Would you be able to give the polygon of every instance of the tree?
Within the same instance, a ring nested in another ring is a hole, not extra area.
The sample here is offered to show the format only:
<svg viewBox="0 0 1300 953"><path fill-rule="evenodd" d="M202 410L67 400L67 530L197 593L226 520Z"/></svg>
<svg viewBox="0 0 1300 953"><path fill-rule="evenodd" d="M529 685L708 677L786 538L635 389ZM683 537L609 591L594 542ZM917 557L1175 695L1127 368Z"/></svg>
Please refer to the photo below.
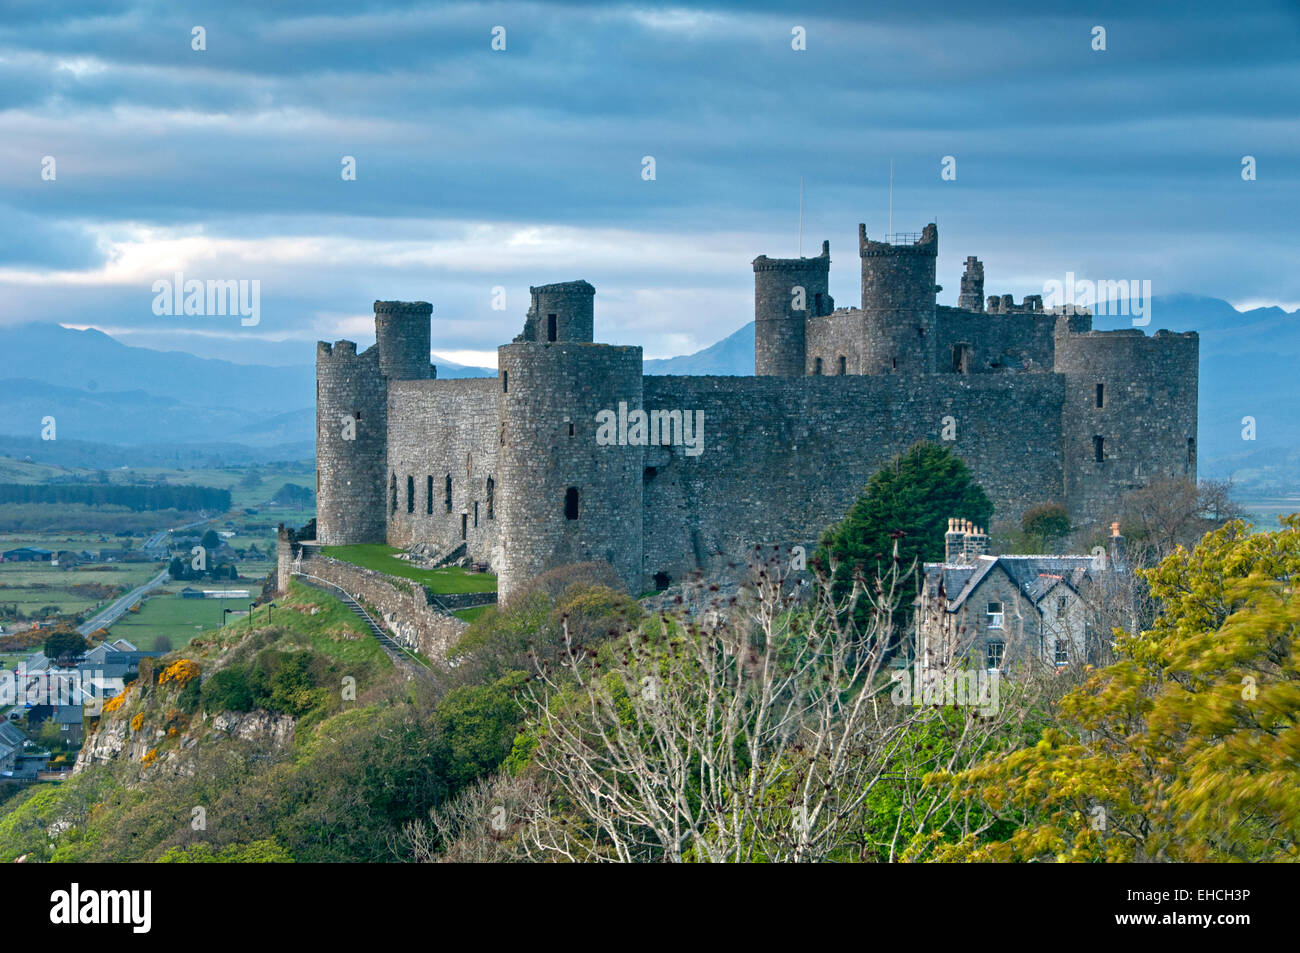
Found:
<svg viewBox="0 0 1300 953"><path fill-rule="evenodd" d="M769 564L755 582L695 617L660 615L599 646L578 647L567 637L560 665L540 664L528 692L535 713L506 766L514 772L536 770L549 801L535 806L521 834L523 849L534 859L733 862L861 859L872 796L895 778L900 754L910 756L916 729L930 723L955 738L989 737L1010 706L996 710L987 721L974 708L939 710L898 700L884 668L888 607L905 578L892 571L878 596L864 582L854 583L849 600L872 602L867 629L856 628L854 607L832 604L829 580L822 576L816 597L800 601L780 565ZM912 782L937 765L918 760ZM926 818L942 811L935 803L917 809Z"/></svg>
<svg viewBox="0 0 1300 953"><path fill-rule="evenodd" d="M1207 535L1193 550L1180 549L1143 574L1160 609L1151 628L1131 637L1116 630L1118 661L1096 673L1059 703L1059 724L1044 730L1038 742L935 781L950 785L969 804L982 806L1013 826L1011 834L981 845L974 829L959 844L934 851L936 859L1167 861L1275 861L1300 859L1300 787L1296 783L1295 751L1300 694L1300 603L1293 586L1300 569L1300 516L1287 517L1280 532L1254 534L1239 520Z"/></svg>
<svg viewBox="0 0 1300 953"><path fill-rule="evenodd" d="M74 631L60 631L52 634L45 641L43 650L46 657L63 667L69 667L76 664L85 653L87 646L86 640L78 633Z"/></svg>
<svg viewBox="0 0 1300 953"><path fill-rule="evenodd" d="M208 551L209 555L214 552L221 546L222 542L221 538L216 531L210 529L203 534L201 541L201 545Z"/></svg>
<svg viewBox="0 0 1300 953"><path fill-rule="evenodd" d="M1022 515L1021 524L1023 532L1034 539L1038 544L1038 550L1043 551L1049 542L1063 538L1071 531L1071 521L1066 507L1060 503L1045 503L1027 509Z"/></svg>
<svg viewBox="0 0 1300 953"><path fill-rule="evenodd" d="M1231 481L1204 481L1198 486L1195 481L1183 476L1159 480L1125 495L1119 503L1121 530L1127 538L1130 558L1139 565L1152 566L1172 553L1180 546L1190 548L1206 533L1242 515L1242 508L1231 502Z"/></svg>
<svg viewBox="0 0 1300 953"><path fill-rule="evenodd" d="M836 601L843 602L853 587L855 574L871 579L891 573L893 558L903 572L920 563L943 559L948 518L964 518L986 529L994 508L982 488L975 483L965 463L948 449L922 442L898 455L872 477L842 522L824 531L813 564L832 567ZM902 609L899 623L905 628L911 613L911 596L900 591L895 609ZM867 625L866 619L859 615L858 626Z"/></svg>

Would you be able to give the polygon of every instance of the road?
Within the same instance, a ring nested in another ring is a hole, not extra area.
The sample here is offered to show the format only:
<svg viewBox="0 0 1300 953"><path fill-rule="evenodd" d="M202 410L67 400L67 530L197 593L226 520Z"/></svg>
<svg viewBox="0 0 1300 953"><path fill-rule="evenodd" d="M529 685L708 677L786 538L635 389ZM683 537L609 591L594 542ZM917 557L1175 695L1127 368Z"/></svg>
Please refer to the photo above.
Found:
<svg viewBox="0 0 1300 953"><path fill-rule="evenodd" d="M77 628L79 634L86 636L100 628L107 628L117 621L130 607L140 601L147 593L164 584L169 578L168 570L164 569L155 577L116 600L91 619Z"/></svg>

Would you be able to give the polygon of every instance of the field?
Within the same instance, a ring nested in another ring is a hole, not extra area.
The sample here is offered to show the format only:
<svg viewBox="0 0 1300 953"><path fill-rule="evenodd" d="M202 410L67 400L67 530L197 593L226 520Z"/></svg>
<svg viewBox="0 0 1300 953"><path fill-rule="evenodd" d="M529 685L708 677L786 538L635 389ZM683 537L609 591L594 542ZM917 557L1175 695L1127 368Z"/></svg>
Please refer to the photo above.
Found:
<svg viewBox="0 0 1300 953"><path fill-rule="evenodd" d="M98 597L87 588L78 589L74 587L121 586L124 592L147 581L157 573L160 563L120 563L79 567L65 571L46 563L0 563L0 605L15 605L22 614L30 616L33 611L45 606L56 606L61 615L74 615L107 604L111 599Z"/></svg>
<svg viewBox="0 0 1300 953"><path fill-rule="evenodd" d="M138 613L128 612L109 629L113 638L124 638L142 649L154 649L159 636L166 636L174 648L179 648L200 632L221 627L224 620L232 621L223 614L223 609L237 610L245 613L252 598L231 600L203 599L186 599L175 593L154 595L146 598Z"/></svg>
<svg viewBox="0 0 1300 953"><path fill-rule="evenodd" d="M497 576L487 573L475 573L453 566L432 570L415 568L405 561L392 558L403 550L381 544L356 544L358 545L321 547L323 554L355 565L418 582L435 594L447 594L491 592L497 589Z"/></svg>

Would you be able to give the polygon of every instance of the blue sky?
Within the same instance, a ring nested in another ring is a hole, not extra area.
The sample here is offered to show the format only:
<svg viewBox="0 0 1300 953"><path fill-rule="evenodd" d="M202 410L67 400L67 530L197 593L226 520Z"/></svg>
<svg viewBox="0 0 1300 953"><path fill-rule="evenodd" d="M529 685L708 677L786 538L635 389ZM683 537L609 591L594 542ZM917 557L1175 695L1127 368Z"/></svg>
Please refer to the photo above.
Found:
<svg viewBox="0 0 1300 953"><path fill-rule="evenodd" d="M841 306L857 301L856 223L874 237L888 231L890 158L894 159L894 230L939 222L941 302L955 303L962 261L972 253L985 260L986 293L1039 294L1049 278L1151 279L1155 295L1183 292L1220 296L1240 305L1300 306L1300 103L1300 5L1295 2L1080 4L974 2L672 5L349 2L4 2L0 14L0 325L35 320L101 328L128 343L257 363L309 363L314 339L372 339L370 305L376 297L432 301L435 351L465 363L494 363L494 349L521 329L529 285L584 277L596 286L597 340L643 345L649 358L706 347L752 318L752 258L797 254L800 176L804 181L804 253L832 241L832 292ZM180 270L186 277L261 281L261 323L248 328L232 317L156 317L151 284ZM342 156L356 157L356 181L341 179ZM1258 179L1242 181L1241 160L1254 155ZM956 158L956 180L940 179L942 157ZM491 50L493 26L505 27L506 50ZM207 50L192 50L192 27L204 27ZM1096 25L1106 28L1106 51L1090 48ZM655 157L656 180L641 178L644 155ZM56 179L41 179L43 157L56 159ZM806 30L806 51L791 49L794 27ZM506 288L506 311L491 308L496 286Z"/></svg>

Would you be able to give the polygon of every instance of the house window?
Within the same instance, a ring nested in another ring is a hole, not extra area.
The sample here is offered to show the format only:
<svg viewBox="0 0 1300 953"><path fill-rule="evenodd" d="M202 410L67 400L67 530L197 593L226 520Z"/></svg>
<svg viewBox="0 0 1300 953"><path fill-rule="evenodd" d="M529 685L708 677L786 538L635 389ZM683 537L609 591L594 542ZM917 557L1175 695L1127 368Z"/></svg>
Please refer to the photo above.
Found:
<svg viewBox="0 0 1300 953"><path fill-rule="evenodd" d="M407 513L414 513L415 504L414 495L414 480L412 475L408 475L407 482Z"/></svg>
<svg viewBox="0 0 1300 953"><path fill-rule="evenodd" d="M452 510L452 479L449 473L445 477L444 501L446 512L450 513Z"/></svg>
<svg viewBox="0 0 1300 953"><path fill-rule="evenodd" d="M1055 643L1054 663L1058 665L1063 665L1068 664L1068 642L1063 639L1058 639Z"/></svg>
<svg viewBox="0 0 1300 953"><path fill-rule="evenodd" d="M842 354L838 359L838 375L846 375L846 357Z"/></svg>
<svg viewBox="0 0 1300 953"><path fill-rule="evenodd" d="M398 495L396 474L394 470L391 479L391 513L395 514L397 510L398 500Z"/></svg>
<svg viewBox="0 0 1300 953"><path fill-rule="evenodd" d="M1060 619L1065 617L1067 605L1067 597L1062 596L1057 599L1056 616L1059 620Z"/></svg>
<svg viewBox="0 0 1300 953"><path fill-rule="evenodd" d="M494 520L494 478L488 477L486 483L486 497L487 511L486 516L488 520Z"/></svg>
<svg viewBox="0 0 1300 953"><path fill-rule="evenodd" d="M1005 648L1005 643L999 640L989 641L986 645L986 668L990 670L1000 670L1003 663Z"/></svg>
<svg viewBox="0 0 1300 953"><path fill-rule="evenodd" d="M577 488L573 487L569 487L566 491L564 505L565 518L568 520L577 520L579 517L579 492Z"/></svg>
<svg viewBox="0 0 1300 953"><path fill-rule="evenodd" d="M814 374L821 376L823 372L823 363L822 358L818 357L815 359Z"/></svg>
<svg viewBox="0 0 1300 953"><path fill-rule="evenodd" d="M555 342L557 339L557 314L548 314L547 319L547 338L548 342Z"/></svg>
<svg viewBox="0 0 1300 953"><path fill-rule="evenodd" d="M1094 451L1094 456L1095 462L1104 462L1105 458L1104 441L1104 437L1100 435L1094 435L1093 439Z"/></svg>
<svg viewBox="0 0 1300 953"><path fill-rule="evenodd" d="M426 499L426 511L427 515L432 515L434 508L434 479L431 474L427 476Z"/></svg>
<svg viewBox="0 0 1300 953"><path fill-rule="evenodd" d="M503 393L508 393L508 370L502 370L503 389Z"/></svg>
<svg viewBox="0 0 1300 953"><path fill-rule="evenodd" d="M999 629L1003 628L1003 604L1000 602L989 602L987 605L987 624L989 629Z"/></svg>
<svg viewBox="0 0 1300 953"><path fill-rule="evenodd" d="M1104 383L1097 383L1095 387L1095 404L1096 408L1100 409L1104 407Z"/></svg>

